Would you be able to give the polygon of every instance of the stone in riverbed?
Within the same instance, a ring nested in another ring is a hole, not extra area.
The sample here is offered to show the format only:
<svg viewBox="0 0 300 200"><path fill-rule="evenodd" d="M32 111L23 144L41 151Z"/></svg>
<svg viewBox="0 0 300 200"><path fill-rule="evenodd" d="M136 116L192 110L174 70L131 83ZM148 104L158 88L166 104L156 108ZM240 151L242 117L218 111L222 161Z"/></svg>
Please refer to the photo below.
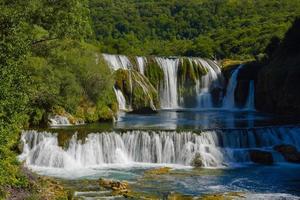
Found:
<svg viewBox="0 0 300 200"><path fill-rule="evenodd" d="M271 152L259 150L250 150L249 152L250 158L252 162L260 164L269 165L273 164L274 160L273 162L273 157Z"/></svg>
<svg viewBox="0 0 300 200"><path fill-rule="evenodd" d="M104 188L106 189L110 189L117 193L121 194L129 192L129 186L127 182L113 181L111 180L99 179L99 185Z"/></svg>
<svg viewBox="0 0 300 200"><path fill-rule="evenodd" d="M152 169L145 171L145 175L161 175L170 173L171 168L169 167L160 167L162 168L158 168Z"/></svg>

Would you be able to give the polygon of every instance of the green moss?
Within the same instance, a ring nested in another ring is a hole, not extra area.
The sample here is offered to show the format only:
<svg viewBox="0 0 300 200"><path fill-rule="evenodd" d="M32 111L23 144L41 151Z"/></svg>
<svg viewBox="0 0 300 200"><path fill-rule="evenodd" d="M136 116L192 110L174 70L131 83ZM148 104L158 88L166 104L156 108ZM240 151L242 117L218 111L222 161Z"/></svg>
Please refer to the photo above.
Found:
<svg viewBox="0 0 300 200"><path fill-rule="evenodd" d="M115 86L116 88L121 90L125 98L127 103L129 103L134 111L146 109L149 109L154 110L159 107L159 103L157 91L152 85L150 81L144 76L138 72L134 70L126 70L120 69L115 72Z"/></svg>
<svg viewBox="0 0 300 200"><path fill-rule="evenodd" d="M111 121L114 117L114 113L108 106L104 106L99 109L98 110L98 120L101 121Z"/></svg>
<svg viewBox="0 0 300 200"><path fill-rule="evenodd" d="M198 81L200 84L201 77L207 74L207 72L206 68L190 59L186 58L181 58L180 63L178 71L178 88L180 95L181 96L185 99L187 99L185 101L195 97L195 93L196 93L195 87Z"/></svg>
<svg viewBox="0 0 300 200"><path fill-rule="evenodd" d="M161 83L162 83L164 79L164 75L163 71L154 59L153 57L148 57L147 60L147 66L145 68L145 75L153 86L154 86L157 91L159 91Z"/></svg>

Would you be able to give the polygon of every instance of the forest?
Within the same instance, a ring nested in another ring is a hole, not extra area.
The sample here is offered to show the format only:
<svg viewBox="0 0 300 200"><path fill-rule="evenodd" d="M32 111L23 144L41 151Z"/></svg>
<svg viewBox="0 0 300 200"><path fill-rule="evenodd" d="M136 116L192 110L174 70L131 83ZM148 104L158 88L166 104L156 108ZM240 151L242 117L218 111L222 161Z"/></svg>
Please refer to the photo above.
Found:
<svg viewBox="0 0 300 200"><path fill-rule="evenodd" d="M91 13L92 23L96 38L102 46L103 51L110 53L126 54L133 55L147 55L151 54L155 55L172 56L177 55L206 57L219 59L228 58L252 58L262 53L272 37L277 37L282 38L284 34L300 11L300 5L299 1L289 0L262 0L258 1L250 0L195 0L183 1L177 0L167 1L163 0L147 1L128 0L130 1L91 0L89 4Z"/></svg>
<svg viewBox="0 0 300 200"><path fill-rule="evenodd" d="M95 64L94 59L102 53L133 55L188 56L198 56L207 58L222 59L226 58L244 60L265 57L273 58L271 54L277 49L286 32L290 28L296 17L300 15L300 1L288 0L192 0L185 1L175 0L62 0L58 1L44 0L0 0L0 137L0 198L7 197L10 188L25 188L30 190L34 188L23 173L19 162L16 156L19 152L17 142L20 136L20 130L27 127L41 125L45 122L47 114L54 111L62 112L66 111L82 118L88 122L103 121L111 121L117 109L116 101L113 90L113 79L108 67L99 59ZM287 40L281 45L293 43Z"/></svg>

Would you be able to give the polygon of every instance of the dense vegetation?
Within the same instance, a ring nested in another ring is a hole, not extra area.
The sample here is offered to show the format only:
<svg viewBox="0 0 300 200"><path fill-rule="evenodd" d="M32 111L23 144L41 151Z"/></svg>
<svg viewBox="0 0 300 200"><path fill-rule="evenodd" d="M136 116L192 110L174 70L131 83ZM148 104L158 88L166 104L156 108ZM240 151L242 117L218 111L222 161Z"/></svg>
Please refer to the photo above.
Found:
<svg viewBox="0 0 300 200"><path fill-rule="evenodd" d="M282 114L300 114L300 95L298 86L300 82L300 19L299 17L288 31L283 40L274 37L266 50L267 58L256 65L262 65L262 69L258 73L256 101L259 109L269 112L276 112Z"/></svg>
<svg viewBox="0 0 300 200"><path fill-rule="evenodd" d="M272 37L277 36L281 39L296 16L300 14L300 1L290 0L193 0L185 1L173 0L90 0L90 6L91 14L96 37L102 44L104 52L137 55L143 54L166 55L181 55L226 58L246 58L255 56L263 52Z"/></svg>
<svg viewBox="0 0 300 200"><path fill-rule="evenodd" d="M37 0L24 1L20 0L0 0L0 7L0 101L0 199L8 195L9 190L13 192L13 188L32 188L25 176L21 173L19 163L16 158L20 129L29 125L37 125L44 121L47 114L55 109L60 110L64 109L78 117L91 121L96 121L103 117L111 119L115 108L111 76L107 68L99 57L99 49L85 42L91 40L92 32L87 1L79 0L63 0L59 1Z"/></svg>

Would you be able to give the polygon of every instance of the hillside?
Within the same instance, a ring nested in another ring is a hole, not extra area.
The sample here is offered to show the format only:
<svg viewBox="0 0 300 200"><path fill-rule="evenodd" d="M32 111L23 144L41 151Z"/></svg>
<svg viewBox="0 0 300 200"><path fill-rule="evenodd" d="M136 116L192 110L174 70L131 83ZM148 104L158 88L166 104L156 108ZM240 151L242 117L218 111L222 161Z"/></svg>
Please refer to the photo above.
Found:
<svg viewBox="0 0 300 200"><path fill-rule="evenodd" d="M257 96L256 100L258 108L265 111L270 112L275 112L283 114L300 114L300 95L299 91L300 79L300 19L298 18L294 23L292 27L289 29L281 43L273 44L275 46L274 50L269 52L269 59L265 65L263 66L258 75L257 90Z"/></svg>
<svg viewBox="0 0 300 200"><path fill-rule="evenodd" d="M300 2L293 0L262 0L258 1L252 0L192 0L186 1L174 0L170 1L166 0L150 0L152 1L124 0L119 1L113 0L91 0L89 4L91 12L92 23L97 40L101 43L103 51L109 53L113 53L135 55L178 55L225 58L248 58L257 55L263 51L273 36L277 36L281 38L290 26L295 17L300 14Z"/></svg>

